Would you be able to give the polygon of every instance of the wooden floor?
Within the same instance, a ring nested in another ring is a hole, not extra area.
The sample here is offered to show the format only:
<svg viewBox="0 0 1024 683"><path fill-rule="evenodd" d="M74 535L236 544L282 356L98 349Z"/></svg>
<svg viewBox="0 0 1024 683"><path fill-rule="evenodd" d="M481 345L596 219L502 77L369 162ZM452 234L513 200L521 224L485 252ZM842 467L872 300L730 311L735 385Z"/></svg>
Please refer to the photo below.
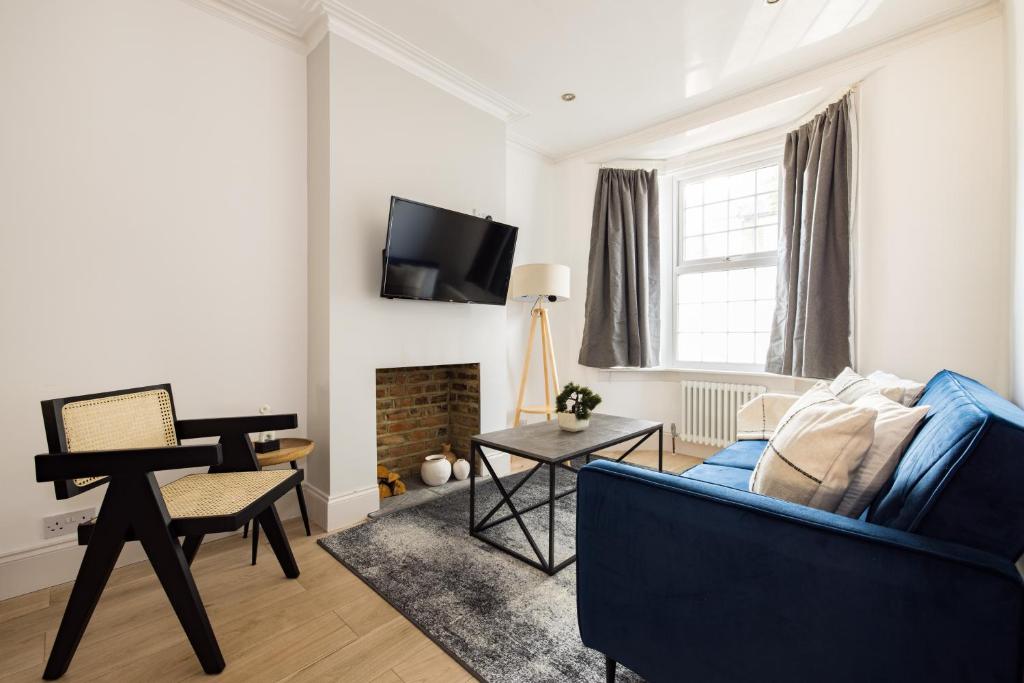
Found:
<svg viewBox="0 0 1024 683"><path fill-rule="evenodd" d="M207 680L228 681L293 681L322 680L382 683L460 683L474 678L361 581L305 535L297 519L285 523L301 572L298 580L285 579L270 548L262 542L258 566L249 565L249 541L237 536L204 544L194 564L194 574L228 667L215 679L204 675L148 563L133 564L114 572L64 680L157 681ZM0 602L0 681L39 681L71 587L64 585Z"/></svg>

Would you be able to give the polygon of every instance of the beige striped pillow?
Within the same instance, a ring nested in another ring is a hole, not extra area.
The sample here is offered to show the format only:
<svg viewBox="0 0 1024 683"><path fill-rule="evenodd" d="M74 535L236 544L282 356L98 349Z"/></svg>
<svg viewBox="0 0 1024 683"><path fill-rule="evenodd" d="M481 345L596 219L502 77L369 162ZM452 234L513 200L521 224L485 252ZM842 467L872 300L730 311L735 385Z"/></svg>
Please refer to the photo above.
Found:
<svg viewBox="0 0 1024 683"><path fill-rule="evenodd" d="M872 445L877 413L874 409L846 404L838 399L822 382L801 397L786 413L759 459L751 478L750 491L832 512L839 506L854 474Z"/></svg>

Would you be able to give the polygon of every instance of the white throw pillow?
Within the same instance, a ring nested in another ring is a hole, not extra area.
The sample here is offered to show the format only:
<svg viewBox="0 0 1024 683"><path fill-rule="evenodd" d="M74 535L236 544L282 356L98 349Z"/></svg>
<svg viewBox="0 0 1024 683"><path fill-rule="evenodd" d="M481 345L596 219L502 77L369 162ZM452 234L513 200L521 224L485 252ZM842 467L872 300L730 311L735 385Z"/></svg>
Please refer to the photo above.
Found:
<svg viewBox="0 0 1024 683"><path fill-rule="evenodd" d="M860 466L854 473L851 481L839 505L835 511L840 514L852 517L858 517L870 503L888 480L906 449L918 426L928 412L928 405L909 408L878 393L870 393L856 400L853 406L875 410L877 414L874 425L874 440Z"/></svg>
<svg viewBox="0 0 1024 683"><path fill-rule="evenodd" d="M900 389L902 392L901 397L897 400L905 406L910 407L914 406L925 389L925 384L912 380L901 378L893 374L881 371L876 371L868 375L868 379L883 387L891 387Z"/></svg>
<svg viewBox="0 0 1024 683"><path fill-rule="evenodd" d="M841 502L854 473L860 465L873 441L876 410L847 404L837 399L823 383L819 383L793 404L782 420L759 459L751 478L750 491L833 512Z"/></svg>
<svg viewBox="0 0 1024 683"><path fill-rule="evenodd" d="M878 392L890 399L898 402L902 399L904 391L901 387L889 386L884 386L860 375L850 368L846 368L831 382L830 389L837 398L847 404L851 404L861 397L871 393Z"/></svg>
<svg viewBox="0 0 1024 683"><path fill-rule="evenodd" d="M737 440L767 440L772 436L781 419L789 409L801 397L797 395L770 393L765 393L755 397L742 406L737 413Z"/></svg>

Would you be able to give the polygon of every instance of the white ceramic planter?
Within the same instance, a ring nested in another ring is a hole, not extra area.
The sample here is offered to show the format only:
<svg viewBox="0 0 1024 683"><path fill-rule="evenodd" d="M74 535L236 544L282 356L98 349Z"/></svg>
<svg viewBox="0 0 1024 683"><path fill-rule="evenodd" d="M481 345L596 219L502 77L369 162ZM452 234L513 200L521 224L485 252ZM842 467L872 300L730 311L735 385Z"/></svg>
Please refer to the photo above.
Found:
<svg viewBox="0 0 1024 683"><path fill-rule="evenodd" d="M434 454L426 457L420 469L421 478L428 486L440 486L448 481L452 473L452 466L443 454Z"/></svg>
<svg viewBox="0 0 1024 683"><path fill-rule="evenodd" d="M584 420L579 420L574 413L563 412L557 414L558 422L560 428L565 431L574 432L579 432L585 430L589 425L589 418Z"/></svg>
<svg viewBox="0 0 1024 683"><path fill-rule="evenodd" d="M452 465L452 471L455 479L461 481L466 479L470 473L470 465L468 461L460 458Z"/></svg>

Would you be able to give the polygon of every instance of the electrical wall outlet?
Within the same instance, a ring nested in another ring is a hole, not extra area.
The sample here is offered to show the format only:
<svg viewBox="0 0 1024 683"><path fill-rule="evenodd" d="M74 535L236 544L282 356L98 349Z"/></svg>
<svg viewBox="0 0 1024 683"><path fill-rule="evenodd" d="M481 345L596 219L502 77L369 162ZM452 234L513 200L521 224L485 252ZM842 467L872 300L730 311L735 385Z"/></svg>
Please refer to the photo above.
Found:
<svg viewBox="0 0 1024 683"><path fill-rule="evenodd" d="M53 538L72 533L76 531L79 524L90 521L95 518L95 507L81 510L49 516L44 518L44 538Z"/></svg>

